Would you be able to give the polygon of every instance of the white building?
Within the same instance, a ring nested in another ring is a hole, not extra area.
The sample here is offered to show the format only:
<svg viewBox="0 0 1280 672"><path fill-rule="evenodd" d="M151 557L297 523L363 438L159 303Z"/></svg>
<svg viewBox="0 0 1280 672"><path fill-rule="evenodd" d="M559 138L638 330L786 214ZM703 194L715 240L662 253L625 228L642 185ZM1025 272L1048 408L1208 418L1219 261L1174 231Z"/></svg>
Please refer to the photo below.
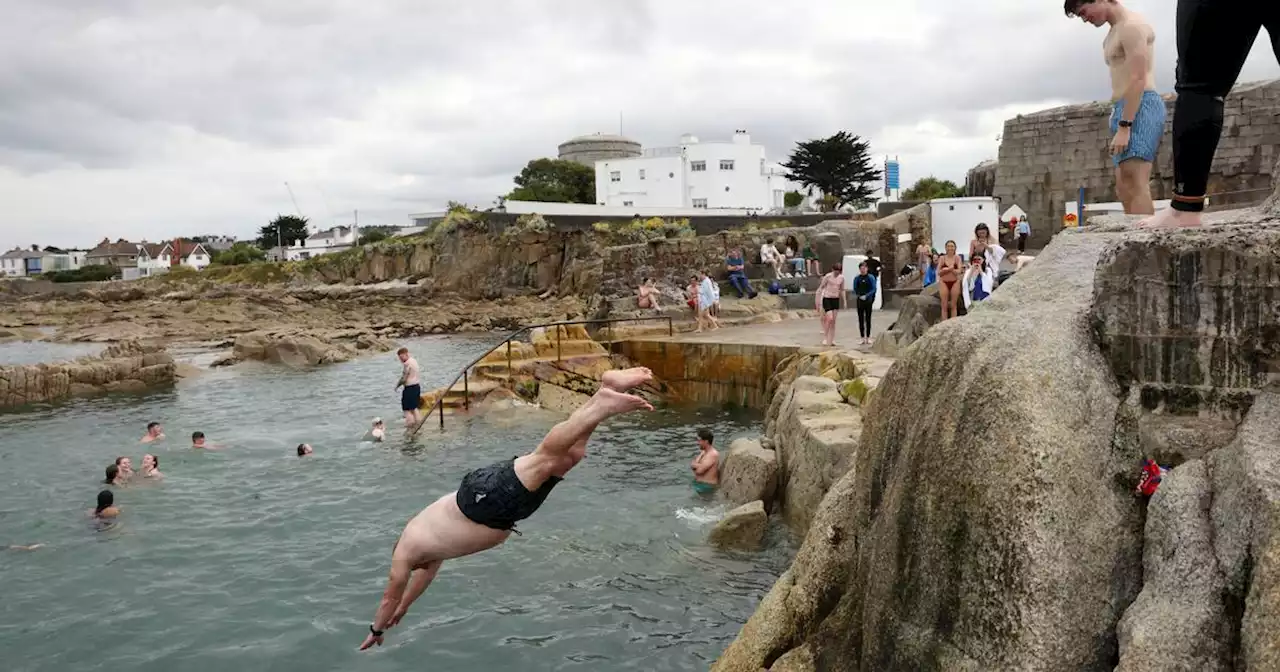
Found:
<svg viewBox="0 0 1280 672"><path fill-rule="evenodd" d="M136 277L148 277L171 270L173 266L182 265L199 271L211 264L211 254L203 244L180 239L169 243L143 243L138 245L137 270Z"/></svg>
<svg viewBox="0 0 1280 672"><path fill-rule="evenodd" d="M306 260L324 254L345 251L355 247L359 238L359 227L353 226L337 226L330 229L313 233L303 241L298 241L286 248L286 256L288 261Z"/></svg>
<svg viewBox="0 0 1280 672"><path fill-rule="evenodd" d="M42 250L34 245L29 249L16 248L0 256L0 277L29 277L55 271L76 270L82 267L87 251L81 250L65 250L49 247Z"/></svg>
<svg viewBox="0 0 1280 672"><path fill-rule="evenodd" d="M784 178L785 170L767 161L765 147L751 143L749 134L739 129L729 142L701 142L692 135L683 135L678 146L648 149L639 157L601 160L595 163L597 205L620 208L721 209L764 211L784 208L784 193L802 188Z"/></svg>
<svg viewBox="0 0 1280 672"><path fill-rule="evenodd" d="M955 198L934 199L929 201L932 230L932 247L940 252L944 251L946 241L955 241L959 255L968 256L970 242L976 239L974 228L981 223L987 225L992 240L997 240L999 233L999 201L991 197L961 197Z"/></svg>

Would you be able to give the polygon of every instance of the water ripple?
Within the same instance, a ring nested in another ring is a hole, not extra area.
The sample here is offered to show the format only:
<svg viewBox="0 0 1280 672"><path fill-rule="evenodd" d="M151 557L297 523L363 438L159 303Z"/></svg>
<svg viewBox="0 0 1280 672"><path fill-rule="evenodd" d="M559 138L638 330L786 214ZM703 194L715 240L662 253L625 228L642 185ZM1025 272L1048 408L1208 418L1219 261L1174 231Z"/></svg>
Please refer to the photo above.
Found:
<svg viewBox="0 0 1280 672"><path fill-rule="evenodd" d="M437 580L380 650L355 653L384 585L389 553L405 521L474 467L530 449L559 417L532 408L426 429L412 442L398 435L381 445L360 442L371 416L396 422L398 362L389 354L306 372L253 365L213 371L172 391L100 398L0 415L0 457L9 468L0 472L0 545L44 543L38 552L0 551L0 567L10 579L0 623L6 670L364 670L444 669L487 670L512 666L524 670L684 670L706 667L737 631L789 558L785 542L758 556L729 556L704 547L705 519L717 513L690 492L688 467L696 427L712 427L723 444L754 429L757 419L712 412L689 414L667 411L619 419L599 428L585 460L521 532L495 551L447 562ZM106 464L119 454L139 461L146 450L159 455L166 480L114 489L124 517L111 531L98 532L87 516ZM493 338L427 338L410 343L427 371L427 385L441 384ZM170 439L144 449L136 440L149 420L163 421ZM189 433L200 430L224 451L190 451ZM299 460L292 449L300 442L312 443L317 454Z"/></svg>

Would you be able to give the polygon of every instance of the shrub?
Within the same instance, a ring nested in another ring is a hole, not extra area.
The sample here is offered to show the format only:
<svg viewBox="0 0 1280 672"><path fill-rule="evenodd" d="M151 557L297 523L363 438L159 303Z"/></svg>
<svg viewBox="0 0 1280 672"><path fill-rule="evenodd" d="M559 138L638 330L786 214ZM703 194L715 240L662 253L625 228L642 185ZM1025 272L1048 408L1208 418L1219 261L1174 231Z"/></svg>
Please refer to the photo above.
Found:
<svg viewBox="0 0 1280 672"><path fill-rule="evenodd" d="M99 282L114 279L119 275L119 269L109 265L88 265L74 270L55 271L43 274L43 277L57 283L78 282Z"/></svg>

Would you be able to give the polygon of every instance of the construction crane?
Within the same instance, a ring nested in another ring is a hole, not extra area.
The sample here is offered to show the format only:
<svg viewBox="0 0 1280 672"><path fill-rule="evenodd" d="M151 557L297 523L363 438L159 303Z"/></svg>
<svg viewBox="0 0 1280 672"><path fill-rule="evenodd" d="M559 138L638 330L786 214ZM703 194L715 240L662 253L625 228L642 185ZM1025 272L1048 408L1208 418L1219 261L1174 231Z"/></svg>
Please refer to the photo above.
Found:
<svg viewBox="0 0 1280 672"><path fill-rule="evenodd" d="M283 261L284 253L284 249L282 243L282 228L278 222L276 226L277 232L277 253L279 261ZM289 194L297 215L300 220L305 220L297 203L296 198L287 180L284 184Z"/></svg>

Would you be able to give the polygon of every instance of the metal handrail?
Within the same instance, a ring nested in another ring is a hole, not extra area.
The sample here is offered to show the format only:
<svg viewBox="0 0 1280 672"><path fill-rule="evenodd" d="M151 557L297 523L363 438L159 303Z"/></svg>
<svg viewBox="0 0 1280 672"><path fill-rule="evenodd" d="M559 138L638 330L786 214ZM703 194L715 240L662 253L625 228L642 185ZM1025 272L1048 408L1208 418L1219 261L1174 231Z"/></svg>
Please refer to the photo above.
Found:
<svg viewBox="0 0 1280 672"><path fill-rule="evenodd" d="M507 349L507 364L508 376L513 371L511 345L513 340L535 329L576 325L613 324L623 322L638 322L666 320L670 337L674 332L672 318L668 316L656 316L654 317L643 317L561 321L527 326L513 332L466 365L458 375L442 389L444 390L414 428L410 436L414 437L433 412L438 413L440 428L444 427L443 403L448 392L461 380L463 384L463 407L469 409L469 371L484 359L504 345ZM557 363L561 358L561 329L556 328Z"/></svg>

